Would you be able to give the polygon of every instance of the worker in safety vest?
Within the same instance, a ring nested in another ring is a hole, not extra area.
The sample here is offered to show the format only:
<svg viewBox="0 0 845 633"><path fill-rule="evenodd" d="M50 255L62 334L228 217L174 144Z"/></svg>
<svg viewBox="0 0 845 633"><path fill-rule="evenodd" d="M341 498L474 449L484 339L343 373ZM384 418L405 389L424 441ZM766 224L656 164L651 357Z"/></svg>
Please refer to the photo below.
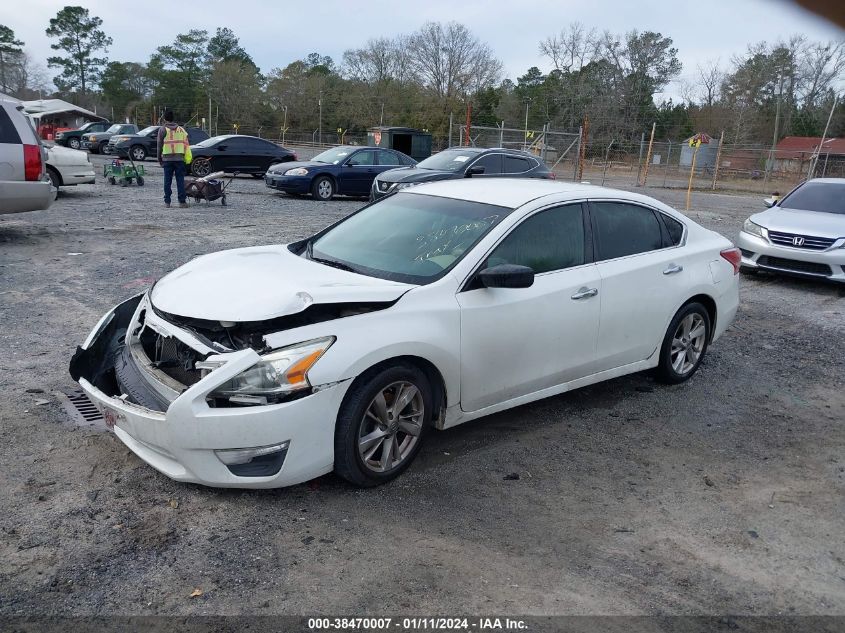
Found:
<svg viewBox="0 0 845 633"><path fill-rule="evenodd" d="M191 151L187 133L185 129L174 122L174 113L170 110L165 110L163 116L165 123L158 131L158 160L164 171L164 200L166 208L171 206L172 186L172 181L175 175L177 190L177 196L180 207L187 207L184 178L187 170L187 166L191 161Z"/></svg>

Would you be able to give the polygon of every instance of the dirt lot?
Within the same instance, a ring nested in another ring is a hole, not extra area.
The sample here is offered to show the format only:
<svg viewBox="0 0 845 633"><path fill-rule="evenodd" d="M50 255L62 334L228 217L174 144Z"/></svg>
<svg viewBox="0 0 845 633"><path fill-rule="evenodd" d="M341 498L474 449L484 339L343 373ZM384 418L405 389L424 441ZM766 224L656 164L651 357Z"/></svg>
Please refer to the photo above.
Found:
<svg viewBox="0 0 845 633"><path fill-rule="evenodd" d="M171 482L135 458L113 435L70 425L55 393L74 389L66 367L74 348L107 309L197 253L300 238L359 207L357 200L322 203L267 192L262 182L243 177L233 182L230 204L164 209L159 168L149 165L148 185L129 189L99 184L67 191L49 211L0 217L0 508L0 614L270 614L487 613L556 614L845 614L845 384L845 288L772 277L742 280L742 312L692 381L676 387L656 386L648 375L634 375L523 407L431 436L412 469L391 485L363 492L331 476L289 489L259 492L221 491ZM732 238L760 197L696 194L692 218ZM652 188L652 196L682 206L682 193Z"/></svg>

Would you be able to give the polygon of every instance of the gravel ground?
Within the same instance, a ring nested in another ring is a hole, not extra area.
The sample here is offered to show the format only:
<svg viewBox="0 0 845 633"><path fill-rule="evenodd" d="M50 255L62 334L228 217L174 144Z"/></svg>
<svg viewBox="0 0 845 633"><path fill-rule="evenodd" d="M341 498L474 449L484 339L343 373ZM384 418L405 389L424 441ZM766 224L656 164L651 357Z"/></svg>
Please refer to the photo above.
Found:
<svg viewBox="0 0 845 633"><path fill-rule="evenodd" d="M0 217L0 483L0 615L417 613L636 614L845 614L845 451L843 369L845 358L845 288L773 277L742 278L742 312L692 381L676 387L657 386L648 375L632 375L433 434L411 469L396 482L374 490L356 490L333 476L276 491L222 491L171 482L135 458L113 435L71 425L55 393L74 389L66 367L73 351L104 311L198 253L300 238L358 208L357 200L322 203L267 192L262 182L240 177L231 184L229 203L164 209L159 168L149 163L146 187L81 186L65 191L49 211ZM732 238L760 197L695 194L692 218ZM681 192L653 189L649 193L675 206L684 204Z"/></svg>

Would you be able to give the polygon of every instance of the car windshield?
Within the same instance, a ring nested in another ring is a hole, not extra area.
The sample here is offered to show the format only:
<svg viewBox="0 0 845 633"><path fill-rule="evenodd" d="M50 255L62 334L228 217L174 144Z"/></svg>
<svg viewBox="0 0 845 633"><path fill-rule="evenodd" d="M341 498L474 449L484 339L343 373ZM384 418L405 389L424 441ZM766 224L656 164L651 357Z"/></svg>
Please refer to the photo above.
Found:
<svg viewBox="0 0 845 633"><path fill-rule="evenodd" d="M460 150L445 150L426 159L417 164L417 168L435 170L442 170L456 172L463 168L469 160L470 160L477 154Z"/></svg>
<svg viewBox="0 0 845 633"><path fill-rule="evenodd" d="M386 198L349 217L313 241L305 254L313 259L366 275L408 283L423 284L429 283L443 276L494 226L512 211L508 208L481 203L408 193L400 193Z"/></svg>
<svg viewBox="0 0 845 633"><path fill-rule="evenodd" d="M337 147L325 151L319 154L312 159L315 162L330 164L338 164L348 156L353 151L348 148L342 147Z"/></svg>
<svg viewBox="0 0 845 633"><path fill-rule="evenodd" d="M845 214L845 184L825 182L814 182L810 181L799 187L781 201L778 206L781 208L841 214Z"/></svg>
<svg viewBox="0 0 845 633"><path fill-rule="evenodd" d="M108 133L118 133L120 130L122 126L121 124L115 124L110 127L105 131Z"/></svg>
<svg viewBox="0 0 845 633"><path fill-rule="evenodd" d="M140 131L140 132L137 133L140 135L146 135L150 134L158 129L159 126L148 126Z"/></svg>

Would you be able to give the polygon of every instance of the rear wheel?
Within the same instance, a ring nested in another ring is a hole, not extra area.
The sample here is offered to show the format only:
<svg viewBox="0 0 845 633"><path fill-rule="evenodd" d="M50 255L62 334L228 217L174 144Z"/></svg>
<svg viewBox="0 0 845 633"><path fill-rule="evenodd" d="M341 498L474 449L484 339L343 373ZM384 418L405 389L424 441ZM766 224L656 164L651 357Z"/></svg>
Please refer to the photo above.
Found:
<svg viewBox="0 0 845 633"><path fill-rule="evenodd" d="M68 146L72 149L78 150L80 148L81 144L80 140L77 138L73 137L68 140Z"/></svg>
<svg viewBox="0 0 845 633"><path fill-rule="evenodd" d="M47 174L51 184L51 188L52 198L55 202L59 195L59 188L61 185L61 178L57 171L51 167L47 166Z"/></svg>
<svg viewBox="0 0 845 633"><path fill-rule="evenodd" d="M432 416L433 400L431 387L424 373L414 365L398 364L361 375L353 384L345 398L338 416L335 435L335 470L338 475L355 485L369 487L385 483L395 478L407 468L419 452Z"/></svg>
<svg viewBox="0 0 845 633"><path fill-rule="evenodd" d="M331 178L327 176L321 176L315 180L312 186L312 196L316 199L326 201L331 200L334 194L334 184Z"/></svg>
<svg viewBox="0 0 845 633"><path fill-rule="evenodd" d="M697 371L705 355L710 338L711 326L709 314L702 304L695 302L683 306L672 320L668 328L661 348L659 364L656 371L657 380L669 384L676 384L686 381Z"/></svg>
<svg viewBox="0 0 845 633"><path fill-rule="evenodd" d="M134 145L130 150L132 159L136 161L144 161L147 155L146 149L141 145Z"/></svg>
<svg viewBox="0 0 845 633"><path fill-rule="evenodd" d="M144 184L145 182L143 177L142 176L138 176L136 180L138 186L144 186Z"/></svg>

